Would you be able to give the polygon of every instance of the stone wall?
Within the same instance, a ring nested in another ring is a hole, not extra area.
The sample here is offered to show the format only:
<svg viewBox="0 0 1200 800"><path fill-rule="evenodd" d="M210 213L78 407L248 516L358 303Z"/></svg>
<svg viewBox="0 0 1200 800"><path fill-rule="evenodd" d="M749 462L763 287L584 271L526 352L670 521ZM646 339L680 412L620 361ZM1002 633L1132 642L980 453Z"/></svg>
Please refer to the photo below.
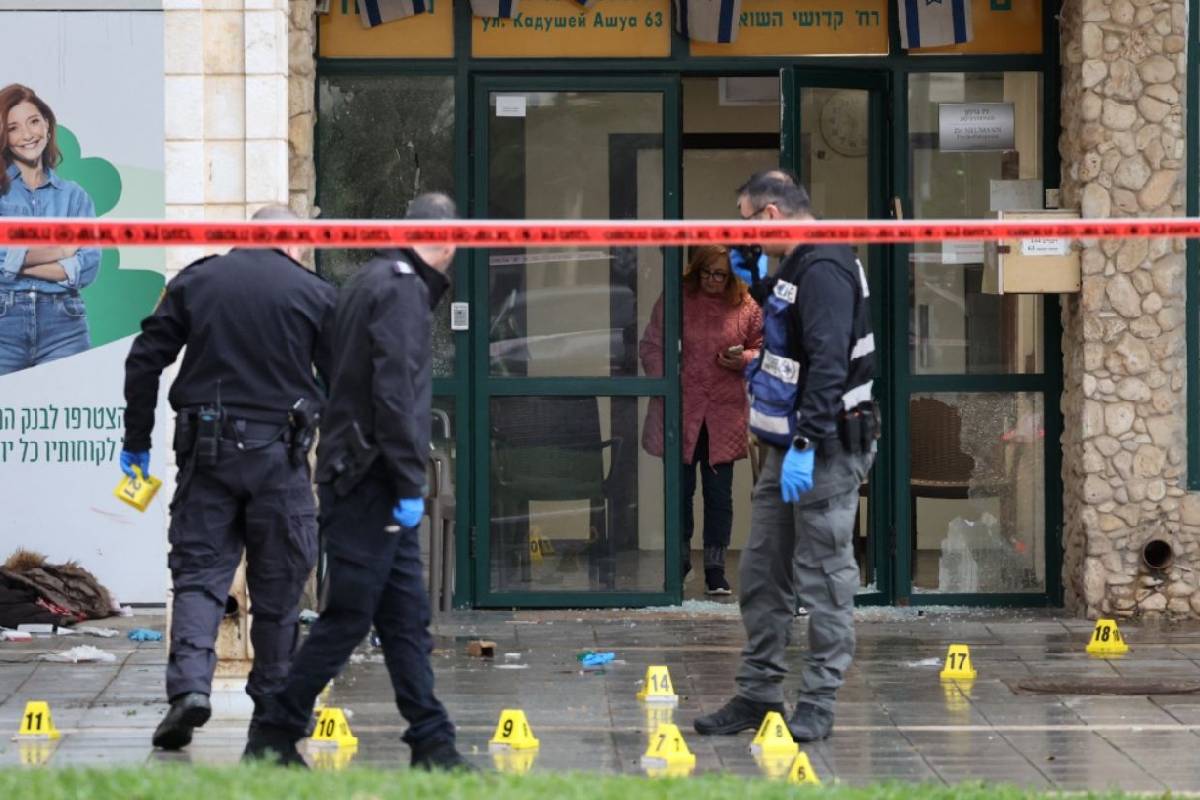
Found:
<svg viewBox="0 0 1200 800"><path fill-rule="evenodd" d="M288 100L289 196L291 207L302 216L307 217L313 213L316 187L314 156L316 66L315 61L316 31L315 0L291 0L289 11L288 46Z"/></svg>
<svg viewBox="0 0 1200 800"><path fill-rule="evenodd" d="M1185 493L1185 333L1183 241L1159 239L1084 243L1082 293L1064 299L1063 477L1064 481L1064 582L1068 609L1089 615L1200 614L1198 578L1190 569L1200 549L1200 498ZM1184 213L1184 181L1187 6L1185 0L1065 0L1062 11L1062 198L1064 207L1079 207L1084 217L1173 216ZM1143 545L1152 538L1168 541L1177 555L1174 568L1154 574L1140 563Z"/></svg>
<svg viewBox="0 0 1200 800"><path fill-rule="evenodd" d="M165 76L165 179L166 217L174 219L245 219L262 205L288 201L288 105L287 0L164 0ZM206 253L204 248L167 248L167 265L170 273Z"/></svg>

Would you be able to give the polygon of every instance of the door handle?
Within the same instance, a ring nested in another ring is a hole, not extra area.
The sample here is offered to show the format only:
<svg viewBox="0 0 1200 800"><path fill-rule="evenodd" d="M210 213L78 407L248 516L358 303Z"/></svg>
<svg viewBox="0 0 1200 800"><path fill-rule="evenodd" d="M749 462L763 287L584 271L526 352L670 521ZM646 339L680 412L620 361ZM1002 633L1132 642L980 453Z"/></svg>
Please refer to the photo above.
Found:
<svg viewBox="0 0 1200 800"><path fill-rule="evenodd" d="M892 215L895 220L899 221L904 219L902 200L899 196L893 196L892 201Z"/></svg>

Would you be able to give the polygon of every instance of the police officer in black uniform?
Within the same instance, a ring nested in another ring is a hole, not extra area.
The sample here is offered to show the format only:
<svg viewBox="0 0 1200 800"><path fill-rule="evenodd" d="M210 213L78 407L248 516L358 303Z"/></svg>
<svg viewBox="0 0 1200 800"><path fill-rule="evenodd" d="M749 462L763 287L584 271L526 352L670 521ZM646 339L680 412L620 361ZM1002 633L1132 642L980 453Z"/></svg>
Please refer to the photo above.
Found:
<svg viewBox="0 0 1200 800"><path fill-rule="evenodd" d="M171 707L153 735L153 745L172 751L185 747L211 714L209 698L216 661L215 642L233 578L245 549L253 619L251 635L255 656L246 691L255 700L256 719L264 696L280 688L298 641L298 602L317 555L317 533L308 455L323 394L314 375L314 367L327 374L330 360L330 335L337 290L299 263L300 248L281 250L240 250L194 262L170 281L156 310L146 318L126 360L124 448L120 465L127 475L149 475L149 453L161 372L188 348L168 398L177 413L174 446L179 472L169 531L173 599L166 687ZM297 216L285 207L270 206L253 215L256 220L294 220Z"/></svg>
<svg viewBox="0 0 1200 800"><path fill-rule="evenodd" d="M855 646L853 610L860 577L852 546L859 488L874 461L880 418L872 396L875 342L871 324L867 276L850 247L773 241L761 249L782 259L778 272L763 281L764 345L760 358L748 369L751 432L769 445L754 493L750 537L740 563L739 602L747 639L736 678L737 693L723 708L694 720L698 733L727 735L757 728L768 711L784 712L782 682L788 671L786 648L796 600L809 610L808 651L801 674L799 698L786 723L796 741L825 740L833 731L835 697L852 662ZM740 215L747 220L813 220L808 194L788 175L773 171L754 176L737 192Z"/></svg>
<svg viewBox="0 0 1200 800"><path fill-rule="evenodd" d="M245 757L303 766L294 744L304 736L317 696L342 667L373 624L379 636L399 709L410 725L404 736L414 767L450 769L467 767L455 746L454 726L433 692L429 601L424 585L417 526L423 513L431 423L432 311L450 284L444 275L453 262L454 246L419 246L409 250L386 250L362 267L341 292L333 334L337 353L327 412L322 423L317 466L323 538L328 558L327 598L321 614L296 657L283 690L271 698L261 724L251 727ZM454 203L443 194L424 194L411 202L408 219L445 220L456 217Z"/></svg>

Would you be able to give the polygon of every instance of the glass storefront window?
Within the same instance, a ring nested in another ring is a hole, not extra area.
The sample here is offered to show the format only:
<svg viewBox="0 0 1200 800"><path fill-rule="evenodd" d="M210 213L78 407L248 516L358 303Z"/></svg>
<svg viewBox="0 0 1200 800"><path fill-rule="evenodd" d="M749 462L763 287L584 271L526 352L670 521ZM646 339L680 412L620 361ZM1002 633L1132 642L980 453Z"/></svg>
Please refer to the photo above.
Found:
<svg viewBox="0 0 1200 800"><path fill-rule="evenodd" d="M353 219L403 219L408 202L419 193L430 191L454 192L454 80L452 76L360 76L322 75L318 84L317 162L319 171L317 204L324 218ZM451 292L447 293L435 313L434 340L434 376L443 377L454 374L454 344L449 322ZM371 250L318 250L318 272L339 287L373 254Z"/></svg>
<svg viewBox="0 0 1200 800"><path fill-rule="evenodd" d="M965 593L1042 592L1045 588L1045 488L1044 403L1040 393L942 393L913 395L910 402L910 492L913 538L913 585L916 592Z"/></svg>
<svg viewBox="0 0 1200 800"><path fill-rule="evenodd" d="M489 110L489 217L504 219L663 219L662 95L658 93L612 92L498 92L491 94ZM636 346L663 287L663 259L661 248L589 247L585 248L491 250L487 254L490 306L489 350L491 374L499 376L630 376L642 371Z"/></svg>
<svg viewBox="0 0 1200 800"><path fill-rule="evenodd" d="M999 73L917 73L909 77L909 152L913 216L918 219L994 218L996 211L1042 209L1042 76L1038 73ZM984 293L984 248L982 242L946 242L914 246L910 259L910 363L913 374L1026 374L1043 372L1043 316L1041 299L1032 295L1000 295ZM1003 150L956 150L953 143L940 140L939 111L943 105L995 103L1011 105L1013 130Z"/></svg>
<svg viewBox="0 0 1200 800"><path fill-rule="evenodd" d="M665 578L664 549L664 470L662 458L651 455L641 444L648 413L662 408L646 397L546 396L512 396L491 398L490 467L490 584L496 591L663 591Z"/></svg>

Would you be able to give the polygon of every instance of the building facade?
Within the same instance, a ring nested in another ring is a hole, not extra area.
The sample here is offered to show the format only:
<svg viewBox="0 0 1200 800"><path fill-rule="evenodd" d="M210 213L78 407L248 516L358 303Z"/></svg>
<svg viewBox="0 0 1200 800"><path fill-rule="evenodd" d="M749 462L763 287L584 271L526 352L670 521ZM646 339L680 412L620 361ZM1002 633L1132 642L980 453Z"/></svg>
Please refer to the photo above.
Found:
<svg viewBox="0 0 1200 800"><path fill-rule="evenodd" d="M668 0L523 0L511 19L477 16L466 0L437 0L423 13L378 24L352 0L164 2L166 65L166 198L169 217L236 218L271 200L330 218L396 218L417 191L449 190L474 218L730 219L735 186L754 170L780 165L797 171L825 218L988 218L1003 213L1056 209L1094 217L1195 214L1193 59L1195 11L1186 0L973 1L968 42L909 49L914 34L892 0L863 0L850 6L806 0L742 0L734 42L704 42L679 32ZM999 294L984 242L860 248L869 275L881 365L876 390L886 416L884 446L862 499L857 542L864 603L1060 605L1085 615L1200 614L1200 497L1188 482L1198 463L1197 319L1185 300L1197 270L1182 240L1078 242L1079 292ZM679 340L681 252L647 247L464 252L457 265L454 294L438 312L435 444L452 465L457 520L455 602L465 606L620 606L677 602L697 589L681 582L675 553L681 532L678 355L667 351L665 376L648 374L637 353L655 303L662 299L666 341ZM740 461L735 477L735 556L748 531L751 467ZM654 398L664 399L667 453L653 457L641 443ZM352 274L362 254L322 251L314 265L335 283ZM174 269L194 254L171 252Z"/></svg>

